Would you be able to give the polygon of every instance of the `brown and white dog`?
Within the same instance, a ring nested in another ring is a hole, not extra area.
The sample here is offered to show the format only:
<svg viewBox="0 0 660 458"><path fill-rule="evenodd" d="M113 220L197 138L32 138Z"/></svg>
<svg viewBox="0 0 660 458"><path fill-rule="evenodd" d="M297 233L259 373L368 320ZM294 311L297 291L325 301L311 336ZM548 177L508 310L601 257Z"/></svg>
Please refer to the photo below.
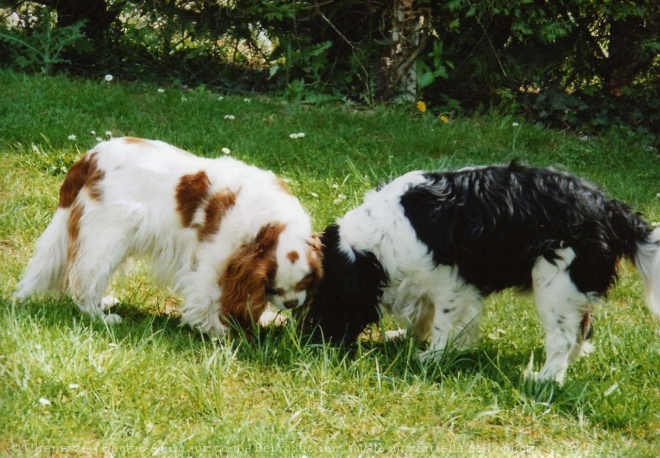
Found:
<svg viewBox="0 0 660 458"><path fill-rule="evenodd" d="M201 158L163 142L127 137L99 143L70 168L60 190L59 205L51 222L38 241L36 249L15 294L20 300L36 293L68 292L84 313L112 324L122 320L117 314L104 314L102 302L104 292L112 275L127 257L141 257L148 262L155 277L183 296L182 321L194 328L217 335L224 335L231 320L246 328L259 318L269 301L280 309L293 309L308 303L322 274L319 237L313 233L309 216L284 183L273 174L229 157Z"/></svg>

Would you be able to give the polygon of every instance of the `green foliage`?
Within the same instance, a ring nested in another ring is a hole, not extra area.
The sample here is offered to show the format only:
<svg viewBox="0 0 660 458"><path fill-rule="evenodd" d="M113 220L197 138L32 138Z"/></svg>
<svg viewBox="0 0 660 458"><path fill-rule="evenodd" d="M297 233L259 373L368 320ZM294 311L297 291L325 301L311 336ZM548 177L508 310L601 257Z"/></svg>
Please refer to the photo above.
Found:
<svg viewBox="0 0 660 458"><path fill-rule="evenodd" d="M527 110L534 114L534 119L547 126L558 128L573 126L588 134L600 132L604 129L614 127L627 130L631 134L635 134L646 139L649 144L659 141L658 134L660 127L660 101L654 93L637 89L628 89L626 96L614 96L586 90L570 93L554 88L548 88L540 93L525 94L515 103L520 103Z"/></svg>
<svg viewBox="0 0 660 458"><path fill-rule="evenodd" d="M202 84L229 92L266 92L283 94L289 99L318 103L336 100L350 100L373 106L375 100L392 97L384 56L392 56L392 2L343 0L329 2L237 0L226 2L126 1L94 0L95 8L76 8L86 23L53 26L69 15L73 0L28 2L20 0L0 0L4 13L15 9L24 23L23 28L1 28L0 57L7 57L6 64L22 70L52 72L56 69L97 77L109 72L121 78L192 87ZM418 94L435 113L483 113L493 108L523 115L531 121L591 133L622 124L658 143L657 102L660 95L660 28L660 11L653 0L596 2L589 0L542 2L530 0L444 0L440 1L420 0L413 3L412 21L424 17L421 32L424 37L416 62ZM52 9L33 6L52 5Z"/></svg>
<svg viewBox="0 0 660 458"><path fill-rule="evenodd" d="M80 29L85 25L83 21L67 27L55 27L53 11L49 8L41 8L37 13L39 17L39 27L31 31L24 31L14 28L0 27L0 39L10 43L14 52L13 58L16 66L21 69L32 72L38 70L43 74L51 74L58 64L68 64L72 62L62 57L66 50L75 45L84 47L83 34Z"/></svg>
<svg viewBox="0 0 660 458"><path fill-rule="evenodd" d="M317 94L324 92L324 85L321 76L323 69L327 67L327 53L333 44L330 40L325 42L296 50L289 41L285 43L271 56L277 63L270 68L270 78L281 76L282 81L280 84L285 86L285 95L288 99L297 100L312 97Z"/></svg>
<svg viewBox="0 0 660 458"><path fill-rule="evenodd" d="M426 59L419 59L417 63L418 87L421 92L428 86L432 84L436 78L448 78L448 68L453 70L453 65L451 62L443 60L443 44L439 41L433 41L433 50L427 54L427 57L430 62L430 65L426 63Z"/></svg>

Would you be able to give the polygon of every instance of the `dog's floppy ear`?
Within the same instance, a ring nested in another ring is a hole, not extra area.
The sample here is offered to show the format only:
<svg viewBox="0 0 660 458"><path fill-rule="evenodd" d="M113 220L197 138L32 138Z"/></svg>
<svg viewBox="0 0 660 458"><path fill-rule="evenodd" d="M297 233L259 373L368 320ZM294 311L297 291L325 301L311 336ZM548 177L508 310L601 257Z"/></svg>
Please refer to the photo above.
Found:
<svg viewBox="0 0 660 458"><path fill-rule="evenodd" d="M258 248L259 253L264 253L270 251L272 252L276 247L279 239L279 236L286 226L283 224L276 224L270 223L261 227L255 238L255 242Z"/></svg>
<svg viewBox="0 0 660 458"><path fill-rule="evenodd" d="M323 265L323 245L321 239L321 234L317 233L313 233L311 237L306 241L309 248L307 251L307 261L309 266L312 270L313 277L313 281L308 284L307 291L307 295L305 305L309 305L315 294L319 284L324 274Z"/></svg>
<svg viewBox="0 0 660 458"><path fill-rule="evenodd" d="M321 271L321 263L323 256L323 246L320 233L313 233L309 239L307 240L307 244L310 248L309 253L308 260L311 266L316 270ZM321 276L319 273L319 278Z"/></svg>
<svg viewBox="0 0 660 458"><path fill-rule="evenodd" d="M321 239L323 251L323 276L311 303L306 322L307 329L322 333L325 339L339 343L343 341L353 342L366 325L379 321L378 303L382 294L382 288L387 282L387 275L379 261L373 253L352 250L350 254L345 252L342 246L338 225L330 225L325 231Z"/></svg>
<svg viewBox="0 0 660 458"><path fill-rule="evenodd" d="M280 234L286 227L282 224L266 224L259 231L252 241L240 247L228 260L219 281L219 285L222 289L221 304L221 315L234 320L245 329L249 329L250 325L258 320L267 304L266 295L266 287L269 280L275 275L277 268L275 253Z"/></svg>

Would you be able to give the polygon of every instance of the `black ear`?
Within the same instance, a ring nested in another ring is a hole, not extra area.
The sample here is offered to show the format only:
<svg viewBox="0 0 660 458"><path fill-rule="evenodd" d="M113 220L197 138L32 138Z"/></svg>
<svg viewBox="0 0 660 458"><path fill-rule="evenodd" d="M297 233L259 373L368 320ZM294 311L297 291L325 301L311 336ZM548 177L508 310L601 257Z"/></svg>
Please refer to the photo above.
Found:
<svg viewBox="0 0 660 458"><path fill-rule="evenodd" d="M387 282L387 276L381 264L373 253L353 250L353 258L340 248L340 238L338 225L330 225L324 232L321 238L323 249L323 276L311 305L307 320L307 326L321 333L325 341L352 343L367 325L378 321L380 317L378 305L383 292L382 288Z"/></svg>

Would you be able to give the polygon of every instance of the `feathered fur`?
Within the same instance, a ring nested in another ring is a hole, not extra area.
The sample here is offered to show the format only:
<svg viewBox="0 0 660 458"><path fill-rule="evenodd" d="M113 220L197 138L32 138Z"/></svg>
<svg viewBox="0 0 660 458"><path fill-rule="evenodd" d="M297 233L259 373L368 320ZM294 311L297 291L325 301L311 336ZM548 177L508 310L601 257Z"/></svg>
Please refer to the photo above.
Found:
<svg viewBox="0 0 660 458"><path fill-rule="evenodd" d="M85 314L112 322L120 321L119 315L102 313L102 296L112 275L126 258L134 256L147 260L155 277L183 296L182 321L205 332L224 334L229 319L245 327L257 320L269 301L281 309L295 308L308 303L322 274L318 236L312 232L310 219L298 201L272 172L264 171L228 157L213 159L201 158L162 142L126 137L100 143L70 168L60 190L59 205L51 222L37 242L36 250L18 286L16 296L21 299L37 293L68 292Z"/></svg>
<svg viewBox="0 0 660 458"><path fill-rule="evenodd" d="M584 351L585 339L591 332L588 304L605 295L615 280L618 261L623 257L634 260L642 277L649 307L660 316L660 230L652 231L640 216L623 203L610 199L592 183L557 170L528 167L514 162L508 165L437 172L415 171L399 177L380 189L368 192L363 203L330 226L323 235L325 276L310 310L310 323L318 326L327 339L352 341L366 325L377 320L381 313L390 313L406 323L418 338L431 338L427 356L443 350L451 340L460 345L470 345L476 339L484 296L510 287L533 291L539 315L546 333L547 362L539 374L541 378L562 381L569 361Z"/></svg>

